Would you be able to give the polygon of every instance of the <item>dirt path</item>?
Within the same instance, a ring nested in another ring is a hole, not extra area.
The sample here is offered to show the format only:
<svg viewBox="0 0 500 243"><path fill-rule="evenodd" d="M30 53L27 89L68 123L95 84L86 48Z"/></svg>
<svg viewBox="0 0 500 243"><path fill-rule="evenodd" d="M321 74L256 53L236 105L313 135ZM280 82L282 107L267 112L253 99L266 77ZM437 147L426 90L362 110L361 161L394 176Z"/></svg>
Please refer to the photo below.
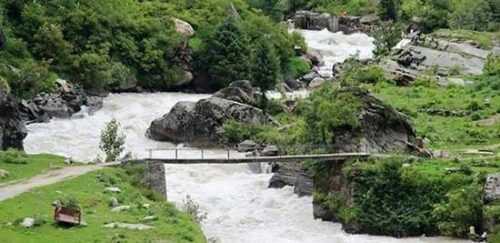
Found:
<svg viewBox="0 0 500 243"><path fill-rule="evenodd" d="M38 175L23 181L17 183L4 185L5 186L0 185L0 201L2 201L16 196L20 194L28 191L34 188L48 185L56 183L62 181L97 170L98 170L114 164L103 164L101 165L92 165L80 166L66 167L61 169L49 171L43 174Z"/></svg>

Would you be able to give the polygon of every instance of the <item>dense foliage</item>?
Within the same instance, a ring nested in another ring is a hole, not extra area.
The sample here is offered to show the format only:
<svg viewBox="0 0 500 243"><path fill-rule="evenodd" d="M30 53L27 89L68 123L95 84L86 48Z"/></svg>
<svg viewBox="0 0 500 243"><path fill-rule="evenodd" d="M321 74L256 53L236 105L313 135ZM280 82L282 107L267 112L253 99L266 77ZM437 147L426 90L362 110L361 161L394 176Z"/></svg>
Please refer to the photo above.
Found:
<svg viewBox="0 0 500 243"><path fill-rule="evenodd" d="M194 74L199 77L208 72L207 86L216 89L232 81L240 79L252 79L255 68L249 64L256 63L255 56L261 45L255 40L265 38L275 55L272 61L278 63L280 69L272 69L273 77L281 78L287 75L290 60L295 54L293 50L294 45L303 46L303 42L296 36L288 34L285 27L280 26L261 14L255 12L243 1L216 0L202 1L179 0L173 1L152 0L144 1L130 0L78 1L53 0L35 1L0 0L0 27L6 35L5 47L0 50L0 78L2 87L7 87L6 82L14 94L25 97L31 96L41 91L50 91L54 86L55 80L60 77L82 85L86 89L99 91L138 85L147 88L159 90L171 89L186 77L184 71L191 61L186 57L186 39L176 32L173 16L183 19L192 24L197 34L188 43L193 52Z"/></svg>
<svg viewBox="0 0 500 243"><path fill-rule="evenodd" d="M395 157L387 159L353 163L343 169L343 176L348 180L348 186L352 191L352 202L348 205L344 195L340 193L328 193L328 184L326 183L316 185L315 201L336 213L341 221L351 230L361 230L368 233L390 235L401 237L412 235L431 234L441 234L451 236L467 237L470 225L480 230L482 217L482 202L480 194L482 186L477 183L481 176L465 169L452 174L446 173L445 165L435 168L433 163L421 161L406 161L402 158ZM436 164L444 163L436 160Z"/></svg>

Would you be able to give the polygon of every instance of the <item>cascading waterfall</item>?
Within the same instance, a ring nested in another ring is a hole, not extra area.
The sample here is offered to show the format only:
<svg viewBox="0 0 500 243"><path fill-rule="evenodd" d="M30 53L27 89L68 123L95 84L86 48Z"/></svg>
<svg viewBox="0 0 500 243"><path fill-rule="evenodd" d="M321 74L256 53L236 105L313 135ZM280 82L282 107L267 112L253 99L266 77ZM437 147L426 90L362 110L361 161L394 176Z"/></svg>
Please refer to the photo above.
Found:
<svg viewBox="0 0 500 243"><path fill-rule="evenodd" d="M254 242L286 243L290 242L303 243L346 243L350 242L363 243L385 243L458 242L445 238L427 238L423 237L404 239L363 235L352 235L342 232L340 224L314 220L312 214L312 197L296 197L292 188L276 189L267 188L271 174L253 174L246 165L167 165L166 169L169 200L180 206L188 193L209 217L201 224L208 238L213 238L225 243ZM104 100L104 108L91 116L79 114L72 119L54 119L48 123L28 125L29 134L25 141L26 151L30 153L55 153L83 161L94 160L98 151L99 135L106 122L114 118L120 122L127 136L126 143L126 150L139 157L147 156L146 149L172 147L173 144L156 142L146 138L145 133L150 122L166 113L179 101L195 101L209 96L203 95L176 93L155 93L151 94L112 94ZM302 31L311 48L320 50L324 57L326 66L344 59L356 50L360 50L360 57L369 57L366 45L372 45L370 40L357 34L348 36L326 32ZM182 156L200 156L196 154L186 154ZM223 152L213 150L212 154ZM337 48L335 42L342 47Z"/></svg>

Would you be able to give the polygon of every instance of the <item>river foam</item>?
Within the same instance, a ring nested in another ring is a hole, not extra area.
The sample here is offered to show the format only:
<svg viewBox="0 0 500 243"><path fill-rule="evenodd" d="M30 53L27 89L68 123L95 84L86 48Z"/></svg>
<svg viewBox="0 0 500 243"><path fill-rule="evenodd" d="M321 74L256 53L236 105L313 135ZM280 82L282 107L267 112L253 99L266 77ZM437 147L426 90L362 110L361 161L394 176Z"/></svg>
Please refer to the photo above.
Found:
<svg viewBox="0 0 500 243"><path fill-rule="evenodd" d="M357 33L346 35L341 32L333 33L326 29L318 31L319 30L307 30L295 29L291 30L300 33L304 38L309 49L315 51L321 55L323 59L323 63L319 68L318 72L325 77L332 77L332 68L334 64L343 62L348 58L354 56L362 60L373 58L373 51L375 50L374 39L363 33Z"/></svg>
<svg viewBox="0 0 500 243"><path fill-rule="evenodd" d="M180 206L188 193L198 203L203 211L208 213L208 218L201 224L208 238L214 238L224 243L293 243L351 243L390 243L457 242L443 238L422 238L400 239L362 235L352 235L344 233L339 224L314 220L312 216L312 197L299 197L294 194L292 188L276 189L267 188L271 174L253 174L246 165L167 165L166 169L169 200ZM151 121L167 112L179 101L195 101L209 96L177 93L155 93L153 94L112 94L104 100L104 107L92 116L80 115L73 119L54 119L48 123L28 125L29 134L25 141L26 151L30 153L55 153L85 161L94 159L98 151L99 132L110 119L115 118L120 121L127 136L126 143L127 150L138 156L147 156L146 148L170 147L174 144L156 142L146 138L145 133ZM185 151L182 156L200 156L194 151ZM215 155L226 152L214 150L209 152Z"/></svg>

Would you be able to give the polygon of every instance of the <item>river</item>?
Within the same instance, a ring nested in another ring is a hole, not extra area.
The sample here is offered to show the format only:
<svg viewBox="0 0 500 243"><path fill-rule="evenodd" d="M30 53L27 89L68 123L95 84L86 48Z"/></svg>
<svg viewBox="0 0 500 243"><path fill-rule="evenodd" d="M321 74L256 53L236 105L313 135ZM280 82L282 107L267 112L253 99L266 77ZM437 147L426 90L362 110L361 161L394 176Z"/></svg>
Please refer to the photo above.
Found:
<svg viewBox="0 0 500 243"><path fill-rule="evenodd" d="M443 238L430 238L422 237L403 239L362 235L352 235L342 232L340 224L314 220L312 216L312 197L296 197L292 188L276 189L267 188L271 173L253 174L247 165L167 165L166 169L169 200L180 206L188 193L200 206L202 211L206 212L208 217L201 225L208 238L212 238L224 243L293 243L346 243L350 242L363 243L410 243L437 242L442 243L459 241ZM25 148L28 153L55 153L83 161L89 161L95 159L98 153L99 134L105 123L114 118L120 122L126 134L126 151L132 152L134 156L141 157L146 155L149 148L170 147L174 144L156 142L145 138L145 132L151 121L165 114L179 101L195 101L210 96L201 94L163 93L153 93L149 94L112 94L104 100L104 108L92 115L80 114L71 119L54 119L48 123L28 125L29 134L25 141ZM357 49L364 49L356 44L366 45L366 36L352 37L331 33L331 43L351 43L338 52L322 51L341 61L347 54L355 53ZM333 63L329 61L324 66ZM325 48L330 48L327 43ZM211 153L219 153L215 150Z"/></svg>

